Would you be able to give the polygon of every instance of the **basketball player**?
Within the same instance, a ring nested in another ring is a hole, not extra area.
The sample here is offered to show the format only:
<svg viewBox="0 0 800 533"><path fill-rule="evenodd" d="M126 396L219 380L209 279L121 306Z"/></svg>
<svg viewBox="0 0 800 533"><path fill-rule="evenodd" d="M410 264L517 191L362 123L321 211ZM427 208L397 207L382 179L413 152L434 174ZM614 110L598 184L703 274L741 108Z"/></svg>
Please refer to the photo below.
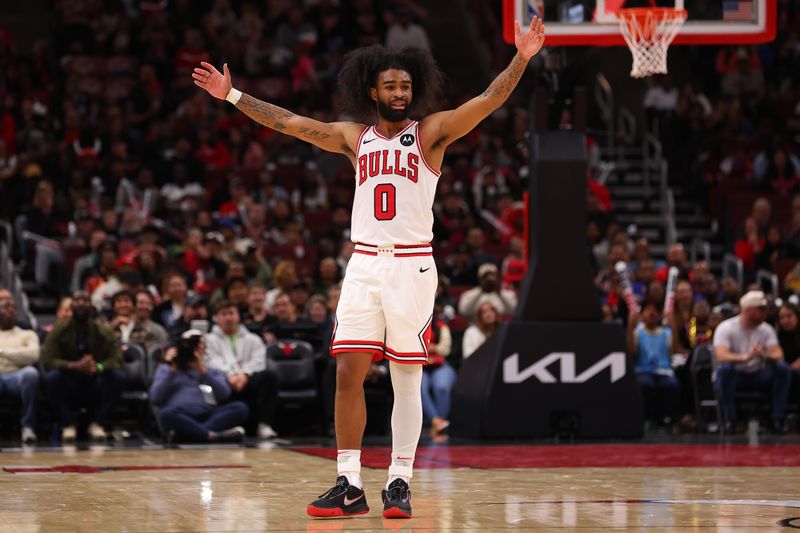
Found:
<svg viewBox="0 0 800 533"><path fill-rule="evenodd" d="M337 357L337 385L335 405L335 424L338 452L338 478L334 486L306 508L309 515L316 517L350 516L369 512L360 474L360 449L366 418L363 384L374 361L387 357L395 396L392 417L392 450L388 481L382 495L385 518L410 518L412 514L409 486L417 443L422 427L421 390L422 366L428 355L424 335L430 325L438 276L432 257L432 205L445 149L503 104L519 81L530 59L543 47L544 27L535 17L527 34L515 23L516 54L508 67L492 82L485 92L453 110L431 114L418 122L409 118L413 112L419 115L437 94L442 79L429 52L413 48L390 52L378 45L351 51L345 58L338 84L344 110L361 119L373 114L374 127L352 122L323 123L291 112L233 89L227 64L221 73L205 61L193 72L194 83L217 98L227 100L258 123L349 158L355 170L355 193L350 234L356 250L348 265L337 310L331 354Z"/></svg>

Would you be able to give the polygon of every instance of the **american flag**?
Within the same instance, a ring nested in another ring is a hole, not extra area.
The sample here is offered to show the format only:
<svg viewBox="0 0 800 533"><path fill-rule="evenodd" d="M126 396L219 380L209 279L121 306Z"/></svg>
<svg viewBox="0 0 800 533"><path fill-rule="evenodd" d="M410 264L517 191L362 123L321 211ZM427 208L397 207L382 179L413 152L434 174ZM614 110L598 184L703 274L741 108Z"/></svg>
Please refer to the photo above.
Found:
<svg viewBox="0 0 800 533"><path fill-rule="evenodd" d="M754 13L752 0L723 0L723 21L753 21Z"/></svg>

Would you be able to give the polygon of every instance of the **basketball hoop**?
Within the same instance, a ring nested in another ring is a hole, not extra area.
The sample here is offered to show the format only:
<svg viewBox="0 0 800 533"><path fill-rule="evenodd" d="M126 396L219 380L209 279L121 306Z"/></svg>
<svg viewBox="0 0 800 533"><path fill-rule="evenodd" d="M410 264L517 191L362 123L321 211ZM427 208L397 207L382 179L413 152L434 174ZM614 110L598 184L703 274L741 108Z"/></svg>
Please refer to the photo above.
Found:
<svg viewBox="0 0 800 533"><path fill-rule="evenodd" d="M621 32L632 53L633 61L631 76L635 78L641 78L658 73L667 74L667 52L669 46L680 30L687 17L687 12L682 9L660 8L630 8L619 10L619 19Z"/></svg>

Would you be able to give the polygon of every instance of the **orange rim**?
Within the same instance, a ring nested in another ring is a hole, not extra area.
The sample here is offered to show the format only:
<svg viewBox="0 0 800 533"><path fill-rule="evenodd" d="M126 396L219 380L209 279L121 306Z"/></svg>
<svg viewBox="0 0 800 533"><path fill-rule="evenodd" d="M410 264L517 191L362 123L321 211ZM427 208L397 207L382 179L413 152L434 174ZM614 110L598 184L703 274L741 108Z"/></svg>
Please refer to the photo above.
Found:
<svg viewBox="0 0 800 533"><path fill-rule="evenodd" d="M644 39L649 40L653 38L659 22L670 21L679 21L682 23L687 19L687 10L671 8L655 8L631 8L621 9L619 12L620 17L628 27L630 35L636 35L640 33Z"/></svg>

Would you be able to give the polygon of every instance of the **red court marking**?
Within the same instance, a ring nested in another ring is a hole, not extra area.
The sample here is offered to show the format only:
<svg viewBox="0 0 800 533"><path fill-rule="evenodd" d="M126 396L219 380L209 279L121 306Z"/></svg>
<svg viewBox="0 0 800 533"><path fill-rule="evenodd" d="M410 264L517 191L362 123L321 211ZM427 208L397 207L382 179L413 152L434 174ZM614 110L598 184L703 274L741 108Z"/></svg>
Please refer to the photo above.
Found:
<svg viewBox="0 0 800 533"><path fill-rule="evenodd" d="M3 471L13 474L36 474L59 473L72 473L89 474L122 471L167 470L206 469L224 469L249 468L249 466L243 465L186 465L164 466L102 466L98 467L86 465L62 465L50 467L3 467Z"/></svg>
<svg viewBox="0 0 800 533"><path fill-rule="evenodd" d="M728 467L749 466L800 467L800 445L763 445L755 447L737 444L704 445L637 445L594 445L550 446L517 445L481 446L419 447L416 455L415 468L553 468L576 467ZM372 468L388 468L391 450L387 447L376 448L363 448L361 455L361 465ZM292 448L295 451L329 459L336 459L337 450L328 448Z"/></svg>

